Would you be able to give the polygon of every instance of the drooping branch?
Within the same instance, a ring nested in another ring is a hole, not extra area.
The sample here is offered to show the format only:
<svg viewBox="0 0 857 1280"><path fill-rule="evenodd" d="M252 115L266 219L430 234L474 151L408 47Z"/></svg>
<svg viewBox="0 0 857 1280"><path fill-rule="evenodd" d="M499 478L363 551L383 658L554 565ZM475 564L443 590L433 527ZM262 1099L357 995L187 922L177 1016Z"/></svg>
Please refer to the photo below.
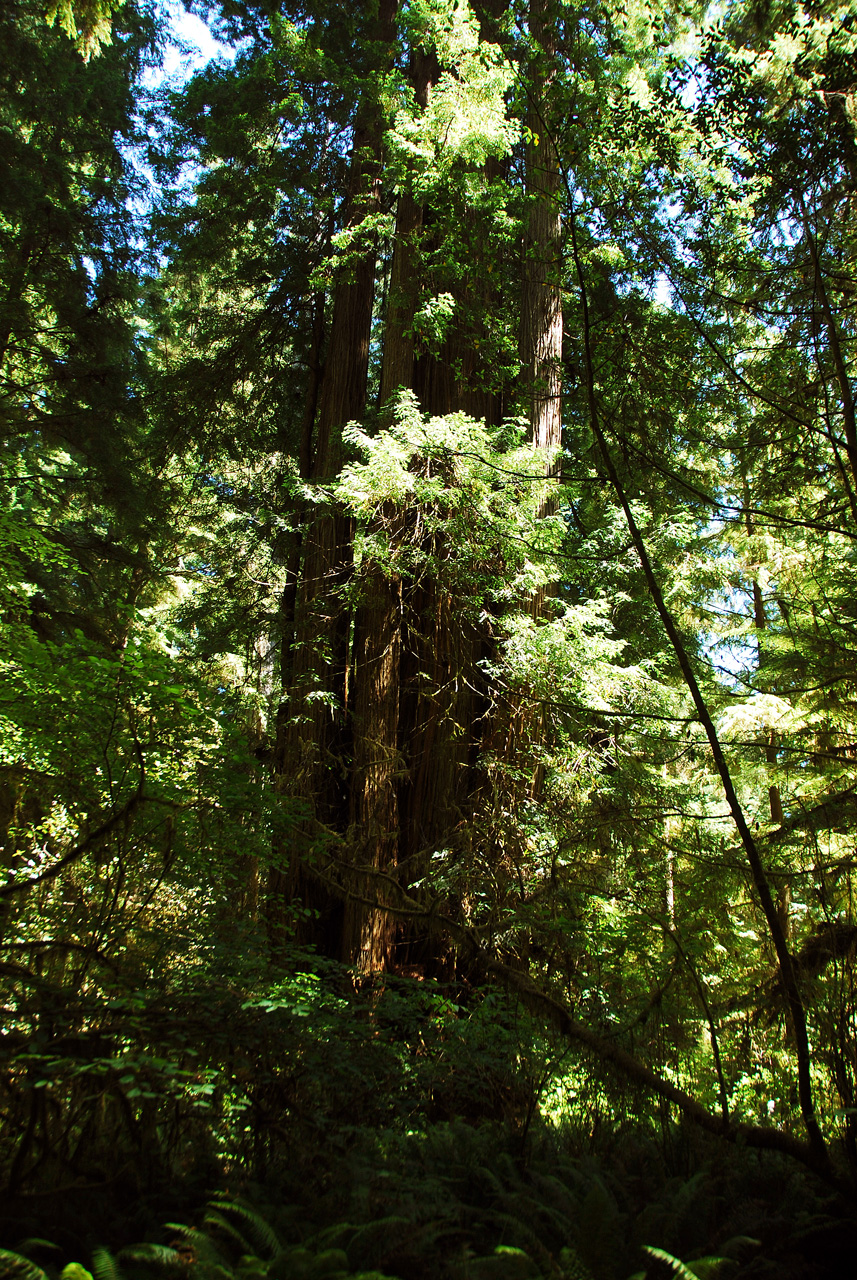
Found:
<svg viewBox="0 0 857 1280"><path fill-rule="evenodd" d="M578 240L574 194L568 190L568 213L572 253L581 301L585 377L590 426L611 484L621 507L652 598L709 742L715 767L750 868L752 879L777 957L781 983L786 996L794 1034L800 1111L817 1169L830 1168L829 1155L816 1117L810 1073L810 1052L806 1015L782 922L774 900L758 847L744 815L716 729L678 628L665 600L643 537L634 516L601 425L597 400L587 286Z"/></svg>
<svg viewBox="0 0 857 1280"><path fill-rule="evenodd" d="M365 907L377 907L382 896L386 912L419 925L428 932L451 937L464 954L489 977L519 998L532 1014L546 1022L569 1041L592 1054L602 1064L618 1072L623 1078L675 1106L682 1115L705 1131L731 1143L779 1153L796 1160L846 1196L853 1197L854 1188L835 1171L825 1146L802 1140L780 1129L735 1121L726 1111L712 1112L693 1095L663 1077L621 1045L617 1040L594 1029L578 1018L562 999L545 989L524 972L509 965L495 956L477 929L449 916L439 902L420 901L409 894L394 876L366 866L365 876L379 885L378 896L360 898ZM328 888L342 898L348 893L334 878L318 869Z"/></svg>
<svg viewBox="0 0 857 1280"><path fill-rule="evenodd" d="M0 890L0 899L4 899L53 880L65 870L79 861L115 830L128 821L139 806L150 798L142 794L142 780L140 787L125 804L81 842L73 847L55 863L35 876L3 886Z"/></svg>

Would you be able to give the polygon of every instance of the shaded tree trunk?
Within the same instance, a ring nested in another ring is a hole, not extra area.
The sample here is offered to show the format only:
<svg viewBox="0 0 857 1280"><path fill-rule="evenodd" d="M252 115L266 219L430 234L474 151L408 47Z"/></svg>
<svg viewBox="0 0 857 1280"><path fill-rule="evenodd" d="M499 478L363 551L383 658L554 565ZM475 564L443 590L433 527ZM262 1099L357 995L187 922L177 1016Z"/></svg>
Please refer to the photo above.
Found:
<svg viewBox="0 0 857 1280"><path fill-rule="evenodd" d="M398 743L401 654L401 580L376 570L365 586L355 620L355 692L352 711L354 751L351 783L349 853L357 872L349 878L351 894L346 901L342 945L343 958L356 963L359 971L366 974L389 968L395 923L381 905L385 896L383 880L372 872L392 873L398 861L399 825L397 777L401 770Z"/></svg>
<svg viewBox="0 0 857 1280"><path fill-rule="evenodd" d="M297 584L288 706L280 753L281 788L304 802L312 814L295 835L288 868L283 870L275 888L286 906L295 899L321 913L327 922L326 949L340 950L335 934L342 932L336 898L320 886L318 876L308 868L307 859L312 850L318 853L344 836L348 822L348 651L350 620L342 595L353 565L353 521L320 503L309 513L302 539L300 573ZM308 475L319 487L336 476L341 464L341 430L350 420L361 417L365 411L375 282L377 247L373 233L361 253L340 272L333 292L332 319L318 398L314 446ZM354 127L345 226L357 230L367 217L380 210L383 122L374 84L365 90ZM396 0L382 0L372 28L378 50L393 47Z"/></svg>
<svg viewBox="0 0 857 1280"><path fill-rule="evenodd" d="M295 624L303 545L301 511L292 511L296 528L281 537L281 553L285 568L285 585L280 597L277 623L279 646L279 699L275 721L274 772L281 790L285 781L285 762L292 739L289 712L295 641ZM320 294L313 299L312 328L308 362L308 377L299 445L298 465L301 479L309 481L312 459L312 438L322 378L322 352L325 324L324 296ZM268 874L265 910L271 954L276 959L281 953L290 931L290 899L289 850L282 836L274 839L273 855Z"/></svg>
<svg viewBox="0 0 857 1280"><path fill-rule="evenodd" d="M374 871L395 872L406 885L419 878L432 852L456 840L465 824L476 745L475 667L481 641L475 630L463 621L461 608L449 589L436 580L403 583L392 565L368 570L355 628L354 772L352 782L352 841L363 866L367 891ZM400 197L385 328L385 341L380 400L383 407L398 388L413 389L424 412L437 416L459 411L500 423L500 399L487 388L487 372L480 369L478 318L486 313L486 282L481 276L468 297L458 291L458 299L477 317L476 324L459 322L438 350L417 352L412 328L419 299L421 247L431 242L433 214L406 192ZM373 909L366 901L383 901L384 880L376 874L373 888L346 908L350 952L365 973L392 964L396 929L381 904ZM425 108L440 70L434 52L416 49L411 58L416 101ZM464 231L477 246L476 276L490 251L488 231L466 210ZM393 512L382 523L393 547L419 535ZM403 932L396 962L426 958L425 943ZM428 962L435 971L443 970L447 958L433 953ZM434 560L443 560L443 546L430 547ZM496 177L496 164L490 164L486 180Z"/></svg>
<svg viewBox="0 0 857 1280"><path fill-rule="evenodd" d="M422 877L432 854L459 848L469 840L488 703L479 664L492 643L468 617L454 587L439 576L403 582L396 571L396 546L417 535L395 511L379 513L376 531L389 539L392 557L386 564L362 562L353 634L353 669L347 673L348 620L340 595L351 570L352 528L333 512L320 511L307 526L295 624L290 741L282 759L294 787L312 803L315 822L306 827L306 845L329 834L345 848L340 877L346 905L325 945L368 974L393 964L397 928L384 906L385 880L392 874L405 886ZM453 293L457 304L454 326L435 350L416 350L413 319L419 302L421 247L431 244L433 213L407 193L400 197L385 319L385 347L379 399L383 407L398 388L413 389L424 412L439 416L461 411L499 425L503 405L481 351L495 290L485 269L492 251L490 229L474 208L462 208L460 226L463 271L431 287ZM538 449L552 452L560 441L560 352L562 321L559 287L559 176L554 146L543 129L539 148L533 142L528 155L529 180L536 196L528 217L524 304L529 313L521 332L523 376L530 402L531 438ZM323 482L339 470L339 426L364 412L374 278L374 254L361 258L350 281L337 286L327 364L321 389L312 479ZM353 197L358 219L379 203L367 191L366 174L380 171L380 138L364 126L362 165L355 146ZM436 973L448 971L449 958L432 942L405 936L397 959L420 960ZM440 69L433 53L416 49L411 61L417 101L425 107ZM426 550L435 564L444 565L443 535L435 531ZM293 858L288 891L296 897L303 874L300 853ZM487 183L500 178L498 162L490 161L482 174Z"/></svg>
<svg viewBox="0 0 857 1280"><path fill-rule="evenodd" d="M562 257L562 232L560 208L560 172L550 109L550 92L556 71L557 37L551 0L530 0L530 31L540 49L535 58L527 117L526 180L529 207L525 231L519 347L522 370L522 389L532 445L546 454L546 471L553 465L553 457L561 446L562 428L561 412L563 319L561 291ZM546 591L536 592L530 605L536 619L544 612ZM542 515L551 515L555 505L549 500L542 509Z"/></svg>

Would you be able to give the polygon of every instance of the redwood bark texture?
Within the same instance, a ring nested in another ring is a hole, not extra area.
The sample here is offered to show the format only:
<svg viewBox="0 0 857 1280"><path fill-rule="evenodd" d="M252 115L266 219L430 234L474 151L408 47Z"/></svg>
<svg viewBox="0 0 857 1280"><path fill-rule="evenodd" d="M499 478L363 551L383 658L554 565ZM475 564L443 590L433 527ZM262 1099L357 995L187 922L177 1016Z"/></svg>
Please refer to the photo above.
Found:
<svg viewBox="0 0 857 1280"><path fill-rule="evenodd" d="M302 561L296 595L289 684L278 761L280 790L304 801L310 817L295 834L287 863L273 874L268 917L284 920L295 901L321 914L324 937L320 937L316 923L303 928L303 935L336 951L335 937L343 930L337 896L326 891L319 868L326 845L343 834L348 807L348 686L350 621L342 594L352 572L353 522L321 504L308 511L302 541ZM332 318L318 395L310 478L320 486L335 477L341 465L342 427L365 413L377 258L376 239L369 233L365 245L340 271L333 289ZM356 230L380 208L382 161L383 119L374 84L370 82L359 105L353 133L345 225ZM378 49L394 47L397 0L382 0L373 19L370 0L365 5Z"/></svg>
<svg viewBox="0 0 857 1280"><path fill-rule="evenodd" d="M549 0L532 0L530 11L530 33L540 46L527 115L526 178L529 206L525 237L521 310L520 349L524 387L528 403L531 440L537 448L553 453L561 445L561 366L562 342L560 175L555 143L549 127L550 113L546 108L554 76L556 49L556 24L551 19Z"/></svg>
<svg viewBox="0 0 857 1280"><path fill-rule="evenodd" d="M406 513L383 508L368 530L391 548L383 560L364 559L356 572L353 561L354 528L336 511L315 507L303 531L301 569L294 604L288 697L279 759L283 786L312 810L279 877L278 890L285 903L298 899L321 916L306 935L368 975L394 967L448 974L452 961L444 942L408 934L388 910L396 885L406 888L422 878L433 855L463 850L471 838L474 811L482 799L480 752L484 747L489 701L479 666L492 641L473 621L443 567L448 552L442 532L420 535ZM492 255L490 224L476 208L461 208L462 260L448 278L429 278L432 292L450 292L457 302L452 325L441 343L419 349L413 326L440 211L425 207L406 191L399 198L384 327L384 355L379 392L382 426L390 422L389 400L400 387L414 391L424 413L435 416L461 412L499 425L503 402L484 350L495 287L485 269ZM529 195L520 340L521 376L534 446L548 453L560 445L561 340L559 176L555 147L542 121L542 97L531 102L527 159ZM334 288L331 326L318 400L310 479L321 487L339 471L341 428L365 415L377 252L372 241ZM347 221L355 227L381 207L382 126L369 90L355 126ZM441 68L433 52L416 49L411 64L415 97L425 107ZM416 538L437 570L416 581L398 573L399 552ZM543 45L544 85L549 84L554 53L545 0L533 0L532 32ZM380 45L393 45L394 0L384 0L377 21ZM501 179L499 163L489 159L480 177L487 184ZM356 604L349 615L342 588L351 580ZM491 0L486 20L495 20L504 6Z"/></svg>

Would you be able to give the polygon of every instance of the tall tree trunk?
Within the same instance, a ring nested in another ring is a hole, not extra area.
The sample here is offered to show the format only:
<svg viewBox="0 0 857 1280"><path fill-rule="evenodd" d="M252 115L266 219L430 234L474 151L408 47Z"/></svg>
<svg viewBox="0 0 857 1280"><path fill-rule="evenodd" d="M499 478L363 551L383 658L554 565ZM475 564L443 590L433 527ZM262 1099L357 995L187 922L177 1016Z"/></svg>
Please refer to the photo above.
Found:
<svg viewBox="0 0 857 1280"><path fill-rule="evenodd" d="M412 588L405 601L406 626L402 648L401 742L409 773L401 801L402 823L401 854L409 880L420 879L433 852L464 850L471 836L475 809L486 799L478 767L486 747L493 753L504 733L496 718L487 716L489 701L478 661L493 653L492 637L468 622L458 601L442 582L430 581ZM559 448L561 437L560 397L562 324L559 196L560 178L555 146L543 121L545 89L552 78L556 39L545 0L532 0L530 27L545 50L531 107L532 144L527 153L528 186L534 195L527 224L520 343L523 381L527 389L531 439L547 456ZM462 314L471 318L455 326L438 352L421 355L414 363L414 388L424 412L440 415L460 411L499 426L503 404L482 363L483 318L490 315L494 289L484 268L490 263L490 232L478 224L476 214L466 214L463 225L476 264L467 290L452 288ZM483 6L483 34L491 39L490 25L506 7L492 0ZM500 164L489 160L483 177L488 183L500 179ZM435 952L427 959L441 973L451 959ZM432 551L442 562L443 546L433 546Z"/></svg>
<svg viewBox="0 0 857 1280"><path fill-rule="evenodd" d="M281 756L281 785L311 808L311 817L295 837L288 871L277 890L289 901L297 899L329 917L326 948L341 950L341 925L334 899L319 886L318 877L308 869L307 856L330 837L344 839L349 817L347 770L348 648L350 621L342 596L352 568L353 521L321 505L309 514L302 541L302 563L295 603L294 641L288 711ZM374 235L363 252L342 271L334 287L331 327L320 388L310 480L320 484L335 477L341 464L341 430L350 420L362 417L365 410L377 253ZM354 127L345 224L354 230L380 208L383 120L374 83L365 89ZM388 51L394 44L396 0L382 0L372 24L376 48Z"/></svg>
<svg viewBox="0 0 857 1280"><path fill-rule="evenodd" d="M542 51L536 57L527 115L526 180L529 205L525 232L520 337L522 380L530 427L530 438L535 447L552 455L561 445L561 365L562 341L560 173L549 108L550 88L554 78L557 43L550 0L530 0L530 32Z"/></svg>
<svg viewBox="0 0 857 1280"><path fill-rule="evenodd" d="M397 776L400 771L398 740L401 637L401 579L377 569L365 584L355 620L355 692L352 709L353 741L349 853L357 871L350 878L350 895L346 900L342 945L343 958L356 964L360 972L366 974L389 968L395 929L394 920L382 906L385 896L383 876L393 874L398 861L399 819Z"/></svg>
<svg viewBox="0 0 857 1280"><path fill-rule="evenodd" d="M425 211L410 192L404 191L398 201L396 227L387 311L385 319L384 352L379 400L382 406L387 404L394 393L400 388L409 389L413 387L415 350L412 326L418 299L419 284L416 274L417 250L416 240L422 229ZM415 48L411 58L411 73L416 101L422 109L427 106L432 86L438 78L440 68L434 51Z"/></svg>
<svg viewBox="0 0 857 1280"><path fill-rule="evenodd" d="M279 701L275 719L274 772L281 789L286 776L285 764L291 739L289 709L295 645L295 624L303 545L301 510L292 510L288 513L294 518L295 528L280 536L281 546L280 554L285 567L285 583L279 601L277 624L279 647ZM325 324L325 301L322 293L313 297L311 326L312 334L308 356L308 376L298 453L298 470L302 480L309 481L312 461L312 439L322 378L322 352ZM273 959L279 958L290 935L289 888L289 853L285 838L279 834L274 837L271 864L269 868L265 907L269 946Z"/></svg>
<svg viewBox="0 0 857 1280"><path fill-rule="evenodd" d="M561 411L563 318L561 291L562 257L562 232L560 208L560 173L550 108L550 92L556 73L557 35L553 0L530 0L530 32L538 47L532 71L527 120L526 183L529 206L525 232L519 348L522 370L522 386L532 445L545 454L546 472L553 466L554 456L561 445L562 427ZM536 591L530 605L536 619L544 612L546 591ZM541 510L544 517L552 514L554 505L549 499Z"/></svg>
<svg viewBox="0 0 857 1280"><path fill-rule="evenodd" d="M372 872L397 873L405 884L419 878L432 851L447 846L465 826L474 752L474 724L478 717L473 686L480 637L465 623L450 590L437 581L403 584L389 565L368 570L355 628L354 772L352 782L352 838L365 870L366 892L345 910L351 954L365 971L389 966L396 929L383 907L384 877ZM420 291L418 241L430 242L432 214L406 193L400 197L386 321L380 401L383 407L398 388L414 389L423 411L436 416L459 411L500 423L499 397L486 388L488 370L480 369L480 333L469 324L458 324L438 351L416 352L412 325ZM416 101L425 108L441 68L433 51L416 49L411 59ZM393 547L416 533L391 511L380 521ZM487 313L486 276L479 274L471 294L458 298L478 314L480 302ZM475 243L482 239L479 255L490 252L489 234L465 211L465 231ZM433 953L428 962L436 972L444 968L445 958ZM404 950L412 960L417 939L404 937ZM486 180L496 179L496 162L490 162ZM442 560L443 547L432 546L433 557Z"/></svg>
<svg viewBox="0 0 857 1280"><path fill-rule="evenodd" d="M479 693L481 676L476 663L484 654L483 639L450 586L434 576L409 585L403 601L402 692L400 702L400 742L407 773L401 793L401 856L405 884L422 879L432 854L460 849L469 837L475 770L481 738L482 699ZM461 412L485 421L500 423L500 397L483 382L479 353L479 319L474 323L458 323L437 350L420 354L414 362L413 386L423 412L436 417ZM443 977L450 976L455 952L441 940L410 937L406 947L406 961ZM456 299L462 309L478 316L486 284L482 276L466 291L458 289ZM425 549L433 562L442 565L447 553L443 532L435 531ZM488 236L473 224L473 215L465 213L467 238L488 255Z"/></svg>
<svg viewBox="0 0 857 1280"><path fill-rule="evenodd" d="M401 583L393 563L364 568L362 600L355 621L355 693L352 708L354 763L351 792L351 845L363 874L362 889L346 906L345 952L365 973L390 965L396 930L383 905L385 877L394 873L404 885L421 878L432 853L459 846L469 833L485 699L479 693L478 659L485 655L485 638L468 620L456 597L442 580ZM485 266L492 250L490 232L476 212L464 208L462 218L470 280L434 281L434 289L452 292L458 304L453 328L437 350L416 351L412 326L420 292L420 245L430 244L434 211L422 207L407 193L400 197L387 312L380 400L383 407L398 388L413 389L424 412L439 416L461 411L499 426L502 405L481 352L494 289ZM449 957L423 938L409 937L405 930L397 959L422 964L437 973L448 972ZM440 69L433 52L416 50L412 62L416 99L425 107ZM393 547L416 534L395 512L386 512L378 521ZM441 565L446 551L437 532L426 551ZM500 177L498 162L489 160L482 178L491 183ZM488 5L494 18L504 8L498 0Z"/></svg>
<svg viewBox="0 0 857 1280"><path fill-rule="evenodd" d="M397 925L384 906L384 877L395 873L399 858L400 831L399 788L402 769L400 722L402 583L393 565L368 564L363 566L361 599L354 619L354 695L351 710L353 765L350 781L349 855L355 869L346 903L342 934L342 956L365 975L390 968ZM379 400L385 407L397 390L412 388L415 351L412 324L418 296L416 238L422 228L424 209L405 191L399 200L385 321L384 352ZM434 54L417 48L412 54L412 74L417 102L424 108L439 68ZM399 515L390 510L378 518L374 532L386 534L393 546L402 533ZM381 421L389 421L389 411Z"/></svg>

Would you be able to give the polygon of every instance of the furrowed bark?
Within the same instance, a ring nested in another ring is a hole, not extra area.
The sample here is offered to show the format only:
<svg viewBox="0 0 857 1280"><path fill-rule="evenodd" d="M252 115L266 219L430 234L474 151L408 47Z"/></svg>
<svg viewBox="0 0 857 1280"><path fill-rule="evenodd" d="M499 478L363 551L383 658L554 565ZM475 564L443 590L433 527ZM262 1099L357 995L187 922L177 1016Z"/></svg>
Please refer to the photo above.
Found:
<svg viewBox="0 0 857 1280"><path fill-rule="evenodd" d="M330 911L330 901L317 902L317 880L305 861L327 828L344 833L349 815L348 782L346 777L349 619L341 593L352 572L353 521L320 503L309 517L302 541L303 558L295 605L294 645L287 725L283 742L281 786L306 801L315 819L304 826L303 841L296 840L287 874L279 890L287 901L298 899L324 913ZM356 232L356 246L350 261L341 268L334 289L331 326L320 389L310 479L319 486L335 477L341 464L341 430L351 420L362 417L365 410L377 256L376 237L370 232L361 246L360 226L380 209L383 121L374 83L366 86L354 127L345 224ZM371 25L378 49L390 49L394 44L396 0L382 0Z"/></svg>
<svg viewBox="0 0 857 1280"><path fill-rule="evenodd" d="M395 921L381 904L368 910L361 899L368 895L360 867L389 871L395 868L398 858L399 820L397 781L401 771L398 741L401 634L401 582L396 575L387 575L379 568L374 572L364 590L355 621L355 694L352 712L354 752L351 788L350 854L356 869L350 878L354 887L364 886L364 894L353 894L346 900L342 950L344 960L355 962L360 972L367 975L390 967Z"/></svg>
<svg viewBox="0 0 857 1280"><path fill-rule="evenodd" d="M559 162L552 133L545 125L544 101L555 75L556 25L551 21L549 0L532 0L530 11L530 32L543 51L535 66L536 85L530 99L527 117L526 177L529 206L525 235L521 311L520 349L523 385L530 425L530 439L536 448L551 454L561 445L561 355L563 326L560 285L562 265Z"/></svg>
<svg viewBox="0 0 857 1280"><path fill-rule="evenodd" d="M398 864L400 837L399 789L402 772L400 724L402 584L393 564L363 563L361 575L361 594L354 621L354 690L350 717L353 745L353 765L350 777L348 859L354 869L347 874L352 891L345 902L341 955L365 976L391 968L396 924L381 902L367 907L368 871L393 871ZM412 388L415 356L412 325L418 293L415 263L424 210L407 191L399 199L385 323L384 354L379 398L385 425L390 419L388 404L398 390ZM439 69L434 54L416 48L412 56L412 72L416 101L424 107ZM373 521L369 531L389 540L393 557L396 543L402 532L399 513L387 509Z"/></svg>
<svg viewBox="0 0 857 1280"><path fill-rule="evenodd" d="M401 645L396 753L390 740L384 746L389 769L397 770L399 833L397 852L403 883L423 877L430 854L454 847L466 836L473 786L473 766L478 748L480 704L475 673L483 639L463 615L453 589L442 580L442 574L403 584L400 605ZM465 242L474 249L466 271L448 282L438 279L432 287L454 293L457 305L451 329L435 350L417 349L413 335L413 320L423 281L418 275L418 237L430 247L435 211L416 206L408 195L400 199L398 235L393 264L381 399L384 403L398 387L412 388L424 413L441 416L459 411L499 425L502 410L481 350L493 286L487 274L478 269L490 253L490 233L477 212L465 206L461 214ZM398 953L399 963L448 974L452 958L436 942L404 929ZM417 102L425 106L441 69L433 52L416 50L412 61ZM442 532L435 532L424 548L436 564L443 565L446 551ZM410 521L389 529L393 541L424 537ZM497 162L488 160L482 177L486 183L496 179ZM386 598L376 582L376 599Z"/></svg>
<svg viewBox="0 0 857 1280"><path fill-rule="evenodd" d="M550 116L550 95L557 71L557 28L553 0L530 0L529 33L538 46L530 66L531 83L526 121L525 169L527 208L523 239L521 300L518 342L520 402L529 424L528 440L544 457L545 474L550 476L562 439L562 354L563 320L561 288L563 251L560 198L561 182L556 144L546 121ZM545 743L549 731L544 707L533 708L518 696L498 700L486 733L486 744L496 766L489 778L491 808L496 810L500 793L508 786L519 795L522 783L505 781L519 772L515 765L520 742ZM545 616L547 599L553 589L540 588L527 599L526 607L536 622ZM539 794L544 784L544 765L537 762L527 791L532 798ZM555 498L549 497L541 504L540 515L548 518L555 510Z"/></svg>

